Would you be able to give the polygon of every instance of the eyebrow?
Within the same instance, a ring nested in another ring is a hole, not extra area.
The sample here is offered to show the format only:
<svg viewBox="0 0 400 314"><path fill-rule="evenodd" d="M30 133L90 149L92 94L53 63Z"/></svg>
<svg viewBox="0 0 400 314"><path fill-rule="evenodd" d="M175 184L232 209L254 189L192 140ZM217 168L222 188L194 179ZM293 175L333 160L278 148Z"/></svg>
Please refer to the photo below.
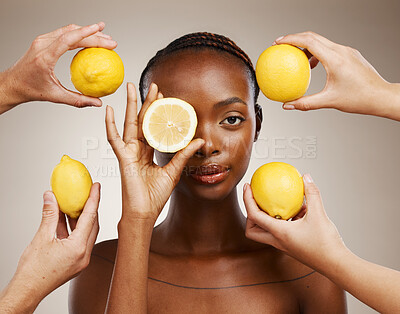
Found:
<svg viewBox="0 0 400 314"><path fill-rule="evenodd" d="M240 103L247 106L247 103L240 98L238 97L231 97L227 99L214 104L214 109L217 109L230 104L236 103Z"/></svg>

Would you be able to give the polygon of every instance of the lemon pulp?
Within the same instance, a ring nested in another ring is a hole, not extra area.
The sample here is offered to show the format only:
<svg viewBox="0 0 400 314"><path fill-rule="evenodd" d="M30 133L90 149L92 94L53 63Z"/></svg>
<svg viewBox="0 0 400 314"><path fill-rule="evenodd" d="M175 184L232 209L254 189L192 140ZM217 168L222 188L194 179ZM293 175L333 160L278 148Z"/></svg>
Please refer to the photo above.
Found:
<svg viewBox="0 0 400 314"><path fill-rule="evenodd" d="M175 152L187 146L194 136L197 125L197 117L194 108L188 103L180 99L171 97L159 99L153 102L146 111L143 120L142 130L145 137L150 146L162 152Z"/></svg>

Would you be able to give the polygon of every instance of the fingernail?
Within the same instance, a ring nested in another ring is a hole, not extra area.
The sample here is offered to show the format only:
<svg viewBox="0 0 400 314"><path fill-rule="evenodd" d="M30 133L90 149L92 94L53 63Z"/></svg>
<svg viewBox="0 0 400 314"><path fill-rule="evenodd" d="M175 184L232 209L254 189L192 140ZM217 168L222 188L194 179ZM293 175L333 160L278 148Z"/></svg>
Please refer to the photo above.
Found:
<svg viewBox="0 0 400 314"><path fill-rule="evenodd" d="M99 25L96 23L89 26L91 29L96 29Z"/></svg>
<svg viewBox="0 0 400 314"><path fill-rule="evenodd" d="M44 204L53 204L54 202L52 197L51 192L45 192L43 196L43 200Z"/></svg>
<svg viewBox="0 0 400 314"><path fill-rule="evenodd" d="M293 105L284 104L283 107L283 109L287 110L291 110L295 109L295 106Z"/></svg>
<svg viewBox="0 0 400 314"><path fill-rule="evenodd" d="M284 36L282 36L278 37L276 40L275 38L275 42L279 41L279 40L283 39Z"/></svg>
<svg viewBox="0 0 400 314"><path fill-rule="evenodd" d="M304 178L307 183L312 183L313 181L313 180L310 174L306 174L305 173Z"/></svg>
<svg viewBox="0 0 400 314"><path fill-rule="evenodd" d="M243 191L244 193L247 189L247 183L245 183L243 187Z"/></svg>

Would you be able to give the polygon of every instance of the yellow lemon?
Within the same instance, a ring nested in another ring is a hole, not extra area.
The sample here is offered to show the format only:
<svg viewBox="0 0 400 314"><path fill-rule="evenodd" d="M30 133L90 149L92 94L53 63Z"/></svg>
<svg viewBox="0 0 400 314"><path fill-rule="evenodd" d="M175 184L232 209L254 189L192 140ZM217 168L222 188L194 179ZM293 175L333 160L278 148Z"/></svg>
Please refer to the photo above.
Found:
<svg viewBox="0 0 400 314"><path fill-rule="evenodd" d="M194 137L197 126L197 116L195 110L189 103L177 98L163 98L155 101L149 106L145 113L142 126L143 134L150 146L161 152L167 152L172 153L182 149L187 146Z"/></svg>
<svg viewBox="0 0 400 314"><path fill-rule="evenodd" d="M251 180L251 186L254 198L260 208L273 217L286 220L295 216L300 210L303 202L304 194L304 186L301 174L298 171L294 166L281 162L271 162L262 166L255 171Z"/></svg>
<svg viewBox="0 0 400 314"><path fill-rule="evenodd" d="M266 97L274 101L285 102L291 101L299 98L305 94L309 86L311 73L309 62L305 53L300 48L285 44L270 46L260 56L256 65L256 76L258 84L261 90Z"/></svg>
<svg viewBox="0 0 400 314"><path fill-rule="evenodd" d="M54 168L51 177L51 187L59 205L60 210L72 218L76 218L80 215L89 196L92 184L92 180L90 174L84 165L79 161L72 159L65 154L61 159L60 163Z"/></svg>
<svg viewBox="0 0 400 314"><path fill-rule="evenodd" d="M124 78L124 67L121 59L115 51L103 48L86 48L79 51L74 57L71 63L70 68L71 80L77 90L83 94L88 96L99 97L105 96L114 93L122 83Z"/></svg>

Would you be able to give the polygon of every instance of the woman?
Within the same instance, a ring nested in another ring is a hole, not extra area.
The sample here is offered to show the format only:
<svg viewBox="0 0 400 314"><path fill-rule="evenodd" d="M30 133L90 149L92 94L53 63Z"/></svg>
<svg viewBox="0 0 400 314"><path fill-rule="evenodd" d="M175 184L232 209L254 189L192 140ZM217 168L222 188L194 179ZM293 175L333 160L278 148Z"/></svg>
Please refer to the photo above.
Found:
<svg viewBox="0 0 400 314"><path fill-rule="evenodd" d="M245 312L260 313L346 313L344 292L325 277L271 246L258 243L245 237L246 221L238 204L236 186L247 170L253 145L261 128L262 116L260 107L256 105L258 90L253 67L247 55L230 40L222 36L206 33L196 33L181 37L159 52L149 63L141 77L140 89L142 98L148 94L137 117L135 87L128 83L128 96L123 139L119 137L115 125L112 108L108 107L106 121L108 138L120 163L122 186L122 216L118 226L119 239L103 242L95 246L89 266L70 286L70 309L72 313L138 313L156 312L171 313ZM161 97L178 97L194 105L198 118L198 125L194 140L183 150L175 154L155 152L158 165L153 164L154 150L148 146L141 131L141 121L146 110L153 101ZM156 220L170 195L171 199L168 217L153 230ZM210 174L220 173L218 181L212 180Z"/></svg>

